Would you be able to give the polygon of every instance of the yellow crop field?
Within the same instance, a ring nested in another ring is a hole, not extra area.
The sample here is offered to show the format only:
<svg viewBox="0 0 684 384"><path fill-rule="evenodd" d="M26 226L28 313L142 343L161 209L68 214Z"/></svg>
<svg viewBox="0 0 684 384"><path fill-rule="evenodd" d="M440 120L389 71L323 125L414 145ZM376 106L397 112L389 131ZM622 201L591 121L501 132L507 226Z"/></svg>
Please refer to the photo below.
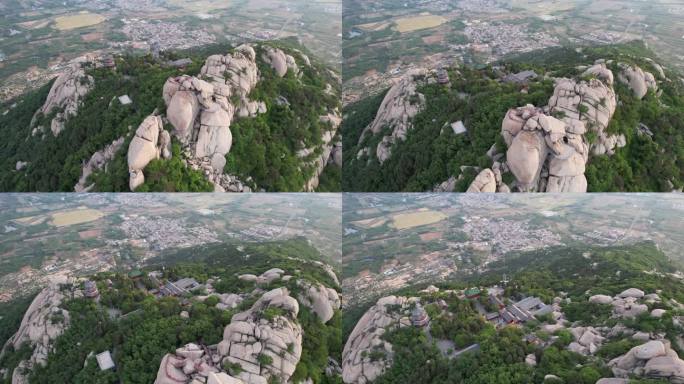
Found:
<svg viewBox="0 0 684 384"><path fill-rule="evenodd" d="M420 211L409 213L404 213L393 216L393 226L399 230L432 224L445 220L447 216L440 212L429 210L420 210Z"/></svg>
<svg viewBox="0 0 684 384"><path fill-rule="evenodd" d="M396 28L401 33L417 31L418 30L432 28L439 26L447 22L447 19L443 17L434 15L421 15L417 16L409 17L402 18L395 20Z"/></svg>
<svg viewBox="0 0 684 384"><path fill-rule="evenodd" d="M99 24L105 21L106 19L104 16L97 14L86 12L81 12L81 13L63 16L55 17L56 28L63 31L68 30L91 26Z"/></svg>
<svg viewBox="0 0 684 384"><path fill-rule="evenodd" d="M188 11L195 12L208 12L214 10L231 8L229 7L233 6L233 1L224 0L170 0L167 2L174 6L180 7Z"/></svg>
<svg viewBox="0 0 684 384"><path fill-rule="evenodd" d="M355 221L350 223L358 227L366 229L374 228L379 227L383 225L387 222L387 219L380 217L376 217L378 218L373 218Z"/></svg>
<svg viewBox="0 0 684 384"><path fill-rule="evenodd" d="M67 226L85 223L97 220L105 216L102 212L92 209L82 208L82 209L53 213L52 216L51 224L57 227Z"/></svg>

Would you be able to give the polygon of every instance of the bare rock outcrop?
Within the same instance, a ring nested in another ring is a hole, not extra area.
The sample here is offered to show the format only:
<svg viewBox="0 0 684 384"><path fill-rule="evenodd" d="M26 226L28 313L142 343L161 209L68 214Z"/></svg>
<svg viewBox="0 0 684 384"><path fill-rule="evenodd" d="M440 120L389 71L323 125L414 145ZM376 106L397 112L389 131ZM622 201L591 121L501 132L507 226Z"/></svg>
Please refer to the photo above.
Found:
<svg viewBox="0 0 684 384"><path fill-rule="evenodd" d="M608 365L616 378L628 378L632 375L639 377L643 377L657 379L665 379L674 384L684 384L684 360L681 360L675 351L671 349L669 340L652 340L633 348L625 354L610 361Z"/></svg>
<svg viewBox="0 0 684 384"><path fill-rule="evenodd" d="M281 279L285 273L285 271L279 268L273 268L264 272L259 276L252 274L244 274L237 276L240 280L249 282L253 282L260 285L265 285Z"/></svg>
<svg viewBox="0 0 684 384"><path fill-rule="evenodd" d="M623 63L618 63L621 70L618 76L618 80L622 83L628 85L636 98L641 99L645 96L649 89L657 92L657 83L652 73L643 71L643 69L636 65L631 65Z"/></svg>
<svg viewBox="0 0 684 384"><path fill-rule="evenodd" d="M319 283L313 284L303 280L297 282L303 292L296 297L301 304L312 309L323 323L326 323L333 317L335 310L340 309L341 303L341 298L339 294L335 289L329 288Z"/></svg>
<svg viewBox="0 0 684 384"><path fill-rule="evenodd" d="M541 108L530 105L509 110L503 120L501 134L508 147L505 166L515 176L517 189L524 192L587 192L587 182L584 172L590 155L614 154L615 148L627 145L625 137L606 134L606 129L616 109L617 101L613 88L614 76L604 63L599 62L584 71L580 80L562 78L556 80L554 91L546 107ZM471 185L470 191L481 191L482 187L493 189L488 182L494 172L490 175L485 169L478 180ZM596 139L591 144L586 136L590 131Z"/></svg>
<svg viewBox="0 0 684 384"><path fill-rule="evenodd" d="M568 349L574 352L584 355L594 354L602 344L605 339L602 335L601 332L593 327L589 326L590 327L579 327L569 328L570 333L573 335L575 341L568 346Z"/></svg>
<svg viewBox="0 0 684 384"><path fill-rule="evenodd" d="M302 329L296 320L299 309L298 301L290 296L287 288L278 288L266 293L247 311L234 315L229 325L225 328L223 339L218 345L218 354L222 361L240 365L242 369L236 376L247 383L266 384L272 380L285 383L294 372L302 351ZM277 310L269 315L269 310Z"/></svg>
<svg viewBox="0 0 684 384"><path fill-rule="evenodd" d="M163 155L170 157L170 138L168 132L163 129L163 123L161 117L152 115L146 118L137 129L135 135L129 144L127 157L129 172L129 186L132 192L145 182L143 170L152 160L160 158Z"/></svg>
<svg viewBox="0 0 684 384"><path fill-rule="evenodd" d="M502 124L502 134L508 146L507 155L507 166L515 177L518 189L523 191L558 192L586 192L585 164L588 158L588 147L582 136L584 132L582 124L571 124L551 116L545 115L541 110L530 105L525 107L509 110Z"/></svg>
<svg viewBox="0 0 684 384"><path fill-rule="evenodd" d="M211 356L205 349L198 345L191 343L175 350L175 354L168 354L163 357L154 384L167 384L194 383L198 381L203 383L212 381L220 383L243 383L237 379L231 378L239 381L216 381L215 375L221 374L220 379L223 375L231 377L224 373L222 375L218 366L216 365Z"/></svg>
<svg viewBox="0 0 684 384"><path fill-rule="evenodd" d="M124 143L124 137L121 137L108 145L103 149L94 153L88 161L83 166L81 176L74 188L74 192L89 192L94 186L94 184L87 184L88 177L95 171L105 169L106 165L112 160L113 160L117 153Z"/></svg>
<svg viewBox="0 0 684 384"><path fill-rule="evenodd" d="M382 298L363 315L348 338L343 351L342 360L342 371L343 381L348 384L363 384L371 382L385 371L392 363L392 345L381 338L383 334L396 327L410 326L410 310L411 304L417 302L418 298L412 298L392 296ZM369 356L371 352L384 352L385 358L371 359Z"/></svg>
<svg viewBox="0 0 684 384"><path fill-rule="evenodd" d="M226 156L230 151L232 144L231 124L235 117L253 117L266 111L265 103L250 100L248 96L259 80L259 71L257 66L255 49L248 45L243 45L226 55L213 55L207 58L198 77L184 76L169 78L163 88L163 97L167 105L167 118L174 128L173 134L184 146L189 165L195 169L204 171L209 180L214 184L217 191L244 191L248 189L242 182L224 174Z"/></svg>
<svg viewBox="0 0 684 384"><path fill-rule="evenodd" d="M425 96L417 92L417 89L420 79L425 77L428 72L424 69L416 69L409 72L396 84L388 91L381 104L374 120L364 131L361 136L360 141L368 134L377 134L388 128L392 133L384 136L375 151L378 159L381 164L391 156L391 147L396 140L405 140L406 136L412 125L411 120L423 107L425 102Z"/></svg>
<svg viewBox="0 0 684 384"><path fill-rule="evenodd" d="M270 47L266 47L264 52L262 58L266 63L270 65L279 77L284 77L287 73L290 69L295 75L299 74L299 69L293 56L289 55L285 53L281 50L277 48Z"/></svg>
<svg viewBox="0 0 684 384"><path fill-rule="evenodd" d="M329 129L324 131L322 135L322 152L310 163L314 170L314 173L304 186L303 190L307 192L314 192L319 183L319 179L330 159L335 147L333 140L342 121L342 117L338 111L333 112L320 117L320 121L328 125ZM307 148L305 152L310 153L314 152L316 148ZM339 154L341 165L341 151L340 149Z"/></svg>
<svg viewBox="0 0 684 384"><path fill-rule="evenodd" d="M43 106L39 109L34 117L34 122L38 113L48 115L57 109L58 111L51 122L51 130L54 136L58 136L60 132L64 129L64 124L69 117L77 114L80 103L82 99L94 86L94 80L92 76L86 74L80 61L74 61L58 76L51 88L47 98Z"/></svg>
<svg viewBox="0 0 684 384"><path fill-rule="evenodd" d="M48 354L52 349L52 344L64 331L70 325L70 317L68 311L60 307L65 298L58 283L53 282L36 296L25 313L18 330L8 341L17 351L24 344L30 345L33 350L30 358L22 362L19 367L13 373L13 382L27 382L26 376L21 367L29 368L37 364L42 366L46 363Z"/></svg>
<svg viewBox="0 0 684 384"><path fill-rule="evenodd" d="M251 384L286 383L295 370L301 356L302 348L302 330L296 319L299 311L299 304L289 293L286 288L278 288L263 294L252 306L249 310L233 315L231 322L224 330L223 340L214 346L202 346L194 344L188 344L163 358L154 384L192 384L196 383L229 384ZM230 373L223 370L229 364L233 366L239 365L241 369L232 369Z"/></svg>

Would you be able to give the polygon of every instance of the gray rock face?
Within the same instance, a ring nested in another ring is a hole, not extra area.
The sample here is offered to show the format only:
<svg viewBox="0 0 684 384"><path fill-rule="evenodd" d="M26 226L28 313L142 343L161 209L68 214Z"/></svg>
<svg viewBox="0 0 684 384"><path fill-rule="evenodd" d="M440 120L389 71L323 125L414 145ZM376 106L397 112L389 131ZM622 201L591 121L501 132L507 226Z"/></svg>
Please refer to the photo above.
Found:
<svg viewBox="0 0 684 384"><path fill-rule="evenodd" d="M425 101L424 96L416 91L419 79L427 75L426 69L417 69L409 72L396 84L389 90L382 102L374 120L364 131L361 136L360 141L368 134L377 134L387 127L393 132L389 135L385 135L376 148L376 155L381 164L391 156L391 146L397 140L405 140L408 131L411 127L411 119L423 108Z"/></svg>
<svg viewBox="0 0 684 384"><path fill-rule="evenodd" d="M318 186L319 182L319 178L332 156L335 145L333 139L342 121L342 118L338 110L320 117L320 121L327 124L330 128L329 130L325 130L322 135L322 152L310 163L314 168L315 170L313 175L304 186L303 190L307 192L314 192ZM338 154L340 165L342 160L341 142ZM313 153L316 148L307 148L306 153Z"/></svg>
<svg viewBox="0 0 684 384"><path fill-rule="evenodd" d="M290 69L296 76L299 72L299 69L294 58L290 55L285 54L282 50L276 48L270 47L266 47L262 59L271 66L279 77L284 77Z"/></svg>
<svg viewBox="0 0 684 384"><path fill-rule="evenodd" d="M161 362L154 384L171 384L205 382L210 382L207 380L214 380L214 382L241 383L238 379L232 378L224 373L219 373L220 369L216 366L210 355L205 353L203 348L195 344L190 343L180 348L176 349L175 354L169 354L165 355ZM215 375L221 375L218 377L225 380L226 375L230 379L238 380L239 381L216 381Z"/></svg>
<svg viewBox="0 0 684 384"><path fill-rule="evenodd" d="M657 379L665 379L675 384L680 384L684 383L684 360L681 360L675 351L670 348L670 342L667 340L652 340L633 348L625 354L610 361L608 366L612 368L614 376L625 379L632 375L639 377L643 377Z"/></svg>
<svg viewBox="0 0 684 384"><path fill-rule="evenodd" d="M561 115L561 119L580 134L590 131L596 133L597 139L591 146L592 153L596 155L606 154L612 154L618 140L612 139L605 131L615 111L617 104L616 96L612 87L613 83L613 73L603 64L598 64L586 70L583 75L592 75L596 77L589 80L577 82L569 79L558 79L554 91L554 95L550 98L548 106L551 115Z"/></svg>
<svg viewBox="0 0 684 384"><path fill-rule="evenodd" d="M592 303L606 304L610 304L613 302L613 298L611 296L605 295L594 295L589 298L589 302Z"/></svg>
<svg viewBox="0 0 684 384"><path fill-rule="evenodd" d="M326 323L333 317L335 310L340 309L341 303L341 298L337 291L331 288L326 287L319 283L315 285L303 280L299 280L298 285L303 289L303 293L298 296L298 301L302 304L312 309L323 323Z"/></svg>
<svg viewBox="0 0 684 384"><path fill-rule="evenodd" d="M63 73L58 76L52 87L45 102L38 112L44 115L48 115L55 110L60 110L51 122L51 130L54 136L58 136L61 131L64 127L64 124L69 117L77 114L80 103L83 98L94 86L94 80L91 76L87 75L79 62L72 62Z"/></svg>
<svg viewBox="0 0 684 384"><path fill-rule="evenodd" d="M57 283L51 283L48 287L42 290L34 299L25 313L18 330L8 341L15 349L19 349L24 343L28 343L33 349L31 357L26 361L22 361L22 366L29 368L36 364L44 365L53 343L57 337L61 335L70 323L69 311L59 308L65 298ZM12 382L23 383L28 381L22 370L14 370Z"/></svg>
<svg viewBox="0 0 684 384"><path fill-rule="evenodd" d="M302 348L302 329L296 320L299 309L298 301L290 296L287 288L278 288L263 294L248 311L233 315L231 322L224 330L223 340L217 345L206 348L193 344L188 344L163 358L154 384L189 384L202 383L225 384L266 384L272 382L286 383L295 370L301 356ZM228 362L241 365L242 371L234 377L223 371L223 366ZM231 300L231 295L221 296L222 303Z"/></svg>
<svg viewBox="0 0 684 384"><path fill-rule="evenodd" d="M110 144L100 151L94 153L88 161L83 166L81 176L74 188L74 192L89 192L94 186L94 184L87 185L87 178L95 171L104 169L110 160L111 161L116 155L116 154L123 145L124 141L124 137L121 137Z"/></svg>
<svg viewBox="0 0 684 384"><path fill-rule="evenodd" d="M618 76L620 82L629 86L636 98L641 99L645 96L649 89L657 92L657 83L653 75L649 72L643 71L639 66L620 63L619 66L621 70Z"/></svg>
<svg viewBox="0 0 684 384"><path fill-rule="evenodd" d="M412 298L392 296L382 298L363 315L348 338L343 351L342 360L342 370L343 382L351 384L363 384L371 382L385 371L392 363L392 345L381 338L384 333L396 327L410 326L409 309L410 303L417 302L418 298ZM385 357L372 361L368 355L373 351L384 351Z"/></svg>
<svg viewBox="0 0 684 384"><path fill-rule="evenodd" d="M484 169L479 173L475 179L468 188L467 192L471 193L480 192L488 193L492 193L497 191L497 185L495 173L489 169Z"/></svg>
<svg viewBox="0 0 684 384"><path fill-rule="evenodd" d="M518 187L522 191L561 192L582 192L586 191L585 165L588 154L588 148L582 136L584 132L582 124L569 123L544 114L533 106L529 105L521 108L509 110L502 124L502 135L509 146L507 153L507 166L515 177Z"/></svg>
<svg viewBox="0 0 684 384"><path fill-rule="evenodd" d="M605 131L615 111L617 103L615 93L612 88L614 81L613 73L601 61L587 68L582 75L583 80L557 79L553 94L549 100L547 107L540 108L530 105L509 110L502 123L502 136L508 147L506 158L506 166L515 176L518 189L525 192L587 192L587 181L584 175L586 164L590 155L613 154L615 148L626 146L626 138L622 136L610 136ZM590 144L585 136L589 132L593 132L598 139ZM474 192L478 190L479 182L472 186Z"/></svg>
<svg viewBox="0 0 684 384"><path fill-rule="evenodd" d="M163 89L163 97L167 105L167 118L174 127L173 135L183 144L189 157L188 162L194 169L202 169L217 191L235 191L235 184L231 177L222 173L226 162L225 156L229 153L232 145L232 136L230 126L235 116L246 117L253 117L260 113L266 113L266 104L250 100L248 96L259 80L259 72L256 62L256 53L250 45L243 45L226 55L215 55L208 57L200 72L199 77L181 76L168 79ZM239 181L239 191L247 190Z"/></svg>
<svg viewBox="0 0 684 384"><path fill-rule="evenodd" d="M568 328L576 341L569 345L568 349L579 354L586 355L594 354L602 344L605 339L601 334L601 332L593 327L573 327L575 328Z"/></svg>
<svg viewBox="0 0 684 384"><path fill-rule="evenodd" d="M266 293L254 304L250 310L234 315L229 325L225 328L223 340L218 345L218 353L222 361L240 364L242 371L237 377L247 383L266 384L271 377L275 377L282 382L286 382L293 373L301 356L302 348L302 329L295 320L299 310L298 302L290 296L286 288L279 288ZM278 308L282 313L269 319L263 313L270 308ZM271 362L267 364L261 356L266 356L270 357Z"/></svg>
<svg viewBox="0 0 684 384"><path fill-rule="evenodd" d="M147 117L138 128L135 135L129 145L127 158L129 170L129 186L132 192L144 182L144 177L143 170L147 165L151 161L159 158L163 150L168 148L168 142L164 143L164 140L159 140L160 136L165 137L163 127L163 123L161 117L152 115Z"/></svg>

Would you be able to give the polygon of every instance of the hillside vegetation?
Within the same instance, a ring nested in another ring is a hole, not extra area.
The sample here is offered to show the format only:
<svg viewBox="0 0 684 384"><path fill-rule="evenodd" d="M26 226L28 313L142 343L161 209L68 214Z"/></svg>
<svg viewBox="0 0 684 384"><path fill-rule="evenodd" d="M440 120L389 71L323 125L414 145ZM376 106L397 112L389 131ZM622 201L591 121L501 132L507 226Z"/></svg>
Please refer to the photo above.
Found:
<svg viewBox="0 0 684 384"><path fill-rule="evenodd" d="M538 106L546 105L555 87L550 77L579 77L582 72L576 66L592 64L597 59L614 60L608 67L618 76L617 62L635 64L646 70L657 73L650 59L657 60L657 56L638 41L621 45L574 48L555 48L511 58L483 68L460 67L448 69L451 85L425 84L419 86L417 92L425 96L424 108L411 119L406 140L397 140L392 147L392 155L383 163L376 158L375 149L382 137L392 132L387 130L360 139L365 128L372 123L382 100L382 95L370 97L344 108L343 136L345 141L343 180L343 189L350 191L428 191L451 177L457 178L455 191L465 191L477 173L476 168L490 168L494 161L486 154L494 144L500 154L507 149L501 135L502 121L508 109L531 104ZM680 74L665 69L666 80L658 76L659 96L650 91L642 100L637 99L626 85L616 81L615 89L619 104L607 130L609 134L625 134L626 145L616 150L615 154L590 157L585 171L590 192L641 191L670 191L684 186L684 88ZM531 69L540 76L530 82L524 93L521 85L499 81L505 75ZM468 131L464 134L456 134L446 125L461 120ZM638 132L640 124L646 125L654 135L650 136ZM367 148L369 153L361 154Z"/></svg>

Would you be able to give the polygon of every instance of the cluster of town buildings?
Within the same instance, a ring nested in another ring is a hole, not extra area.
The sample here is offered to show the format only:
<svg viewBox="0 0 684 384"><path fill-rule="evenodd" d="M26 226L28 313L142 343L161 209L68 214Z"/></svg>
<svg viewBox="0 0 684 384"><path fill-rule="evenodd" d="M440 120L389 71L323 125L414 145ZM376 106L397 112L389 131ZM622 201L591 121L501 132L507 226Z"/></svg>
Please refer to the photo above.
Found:
<svg viewBox="0 0 684 384"><path fill-rule="evenodd" d="M130 40L125 42L113 43L114 46L123 48L130 47L135 49L150 50L154 48L161 51L173 49L185 49L210 44L216 42L216 36L201 28L193 29L187 28L183 23L158 21L150 21L143 19L132 18L130 19L121 19L124 24L122 31Z"/></svg>
<svg viewBox="0 0 684 384"><path fill-rule="evenodd" d="M528 25L524 24L510 24L502 22L480 22L477 20L469 22L464 31L470 42L466 45L456 46L456 48L466 48L471 50L476 53L486 54L490 55L492 59L499 58L508 54L514 53L516 54L533 51L556 46L560 46L560 42L558 38L542 31L533 32L529 30Z"/></svg>
<svg viewBox="0 0 684 384"><path fill-rule="evenodd" d="M150 250L157 251L174 248L186 248L206 244L220 242L218 234L206 226L188 224L184 218L150 217L142 215L133 214L123 217L123 221L119 227L124 233L125 240L112 240L112 242L121 242L128 243L132 241L141 246L147 245Z"/></svg>
<svg viewBox="0 0 684 384"><path fill-rule="evenodd" d="M504 218L492 219L473 215L463 217L464 224L461 229L467 234L470 240L462 244L462 246L480 249L491 249L492 260L510 252L523 251L530 251L555 246L562 245L561 236L545 228L534 228L525 220L508 220Z"/></svg>

